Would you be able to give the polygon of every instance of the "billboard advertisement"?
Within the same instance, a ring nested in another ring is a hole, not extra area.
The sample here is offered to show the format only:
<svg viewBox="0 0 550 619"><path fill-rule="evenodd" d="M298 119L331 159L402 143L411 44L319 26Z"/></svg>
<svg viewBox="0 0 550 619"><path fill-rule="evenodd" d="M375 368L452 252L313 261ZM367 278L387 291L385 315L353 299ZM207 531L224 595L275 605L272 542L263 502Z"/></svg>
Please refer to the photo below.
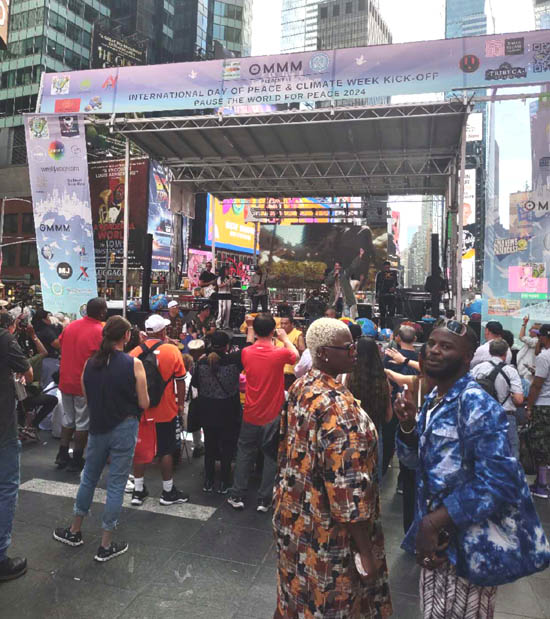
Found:
<svg viewBox="0 0 550 619"><path fill-rule="evenodd" d="M290 54L132 67L121 67L45 74L40 107L41 112L73 113L77 112L112 113L155 112L188 109L206 109L253 105L285 104L441 92L448 92L458 88L488 88L501 85L512 86L543 83L550 81L550 30L535 31L332 50L303 52Z"/></svg>
<svg viewBox="0 0 550 619"><path fill-rule="evenodd" d="M90 163L89 167L90 189L96 261L97 279L101 283L112 281L122 281L123 249L124 190L125 178L124 159ZM147 158L131 159L129 190L130 203L128 269L142 268L144 256L144 244L147 225L149 162Z"/></svg>
<svg viewBox="0 0 550 619"><path fill-rule="evenodd" d="M462 267L462 275L463 289L467 289L471 288L475 279L475 238L476 210L476 168L465 169L463 212L463 244Z"/></svg>
<svg viewBox="0 0 550 619"><path fill-rule="evenodd" d="M84 119L77 116L66 117L39 115L26 115L24 117L36 239L42 295L44 308L52 312L62 312L78 315L82 306L97 295L94 251Z"/></svg>
<svg viewBox="0 0 550 619"><path fill-rule="evenodd" d="M147 232L153 235L152 258L152 271L169 271L171 262L171 252L173 236L173 215L170 209L169 200L169 195L166 171L158 162L151 160L149 174L149 200Z"/></svg>
<svg viewBox="0 0 550 619"><path fill-rule="evenodd" d="M141 45L134 41L130 42L125 38L115 34L108 29L105 29L100 23L96 23L93 28L90 58L90 69L97 69L142 65L146 64L146 49Z"/></svg>
<svg viewBox="0 0 550 619"><path fill-rule="evenodd" d="M206 263L212 261L212 252L204 251L192 248L190 248L188 254L188 262L187 269L189 281L192 287L197 287L198 285L200 274L206 269Z"/></svg>
<svg viewBox="0 0 550 619"><path fill-rule="evenodd" d="M254 224L246 223L245 219L248 213L249 204L253 201L246 199L228 199L221 201L208 194L205 241L205 245L212 246L212 213L215 208L216 247L238 251L253 253L254 249L254 242L255 228Z"/></svg>

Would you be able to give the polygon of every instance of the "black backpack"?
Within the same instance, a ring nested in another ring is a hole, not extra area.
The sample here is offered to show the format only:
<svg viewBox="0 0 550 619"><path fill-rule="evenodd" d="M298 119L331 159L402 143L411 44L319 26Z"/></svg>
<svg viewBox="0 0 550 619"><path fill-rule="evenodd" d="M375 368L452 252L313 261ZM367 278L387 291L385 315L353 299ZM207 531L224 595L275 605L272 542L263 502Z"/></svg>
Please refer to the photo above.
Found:
<svg viewBox="0 0 550 619"><path fill-rule="evenodd" d="M501 370L505 366L505 362L502 362L496 365L492 362L491 363L494 368L489 375L479 377L476 380L481 387L498 402L502 405L505 403L510 396L510 391L502 403L499 401L496 389L495 382L498 375L501 374L505 379L509 388L511 385L510 378Z"/></svg>
<svg viewBox="0 0 550 619"><path fill-rule="evenodd" d="M150 401L150 408L157 406L161 400L165 389L171 378L167 381L164 381L158 367L157 357L154 353L164 342L157 342L150 348L142 344L140 346L143 352L138 357L143 364L146 376L148 394Z"/></svg>

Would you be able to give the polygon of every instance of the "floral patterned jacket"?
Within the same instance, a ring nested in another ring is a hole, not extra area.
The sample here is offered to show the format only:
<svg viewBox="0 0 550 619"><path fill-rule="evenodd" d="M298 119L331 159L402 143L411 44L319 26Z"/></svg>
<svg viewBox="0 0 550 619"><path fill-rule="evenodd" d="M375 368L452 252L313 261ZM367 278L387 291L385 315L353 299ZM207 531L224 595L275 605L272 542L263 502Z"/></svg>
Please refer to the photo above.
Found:
<svg viewBox="0 0 550 619"><path fill-rule="evenodd" d="M508 424L505 411L468 373L456 382L427 418L427 413L434 405L437 394L436 389L428 396L417 420L418 449L408 446L397 435L397 449L399 458L407 467L416 470L416 484L417 488L415 521L408 532L402 546L405 550L414 551L416 535L420 521L427 513L445 505L458 531L445 553L461 575L460 555L475 556L475 560L468 559L467 573L483 572L483 566L496 563L506 565L506 553L516 553L522 539L532 539L536 556L529 558L536 565L547 566L550 555L548 544L530 496L523 470L511 453L507 432ZM509 525L509 536L505 539L496 539L491 521L495 516ZM512 515L517 512L521 512L521 523ZM457 552L457 543L461 545L462 552ZM502 581L509 581L504 573Z"/></svg>

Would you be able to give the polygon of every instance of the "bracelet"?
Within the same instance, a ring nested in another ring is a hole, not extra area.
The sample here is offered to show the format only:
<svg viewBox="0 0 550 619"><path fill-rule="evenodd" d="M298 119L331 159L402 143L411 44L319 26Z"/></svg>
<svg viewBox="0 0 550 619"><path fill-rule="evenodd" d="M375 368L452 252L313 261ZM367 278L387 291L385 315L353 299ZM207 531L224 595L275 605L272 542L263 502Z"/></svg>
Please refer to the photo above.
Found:
<svg viewBox="0 0 550 619"><path fill-rule="evenodd" d="M416 428L416 425L412 427L412 429L408 431L405 431L402 427L400 423L399 426L400 430L403 434L407 435L412 434Z"/></svg>

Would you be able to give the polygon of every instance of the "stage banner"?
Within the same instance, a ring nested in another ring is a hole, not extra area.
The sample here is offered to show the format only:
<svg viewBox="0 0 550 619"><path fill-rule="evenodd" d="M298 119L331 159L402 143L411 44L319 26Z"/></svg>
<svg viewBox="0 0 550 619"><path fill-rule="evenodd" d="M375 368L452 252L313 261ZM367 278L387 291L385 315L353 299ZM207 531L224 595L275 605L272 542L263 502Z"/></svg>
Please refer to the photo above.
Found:
<svg viewBox="0 0 550 619"><path fill-rule="evenodd" d="M83 117L25 114L24 118L29 171L33 204L33 210L43 303L44 308L50 311L79 315L82 307L92 298L97 296L94 249L84 121Z"/></svg>
<svg viewBox="0 0 550 619"><path fill-rule="evenodd" d="M125 165L124 159L91 162L89 168L91 201L97 276L98 282L103 286L122 281L123 249ZM147 227L147 220L149 165L149 158L135 158L130 161L130 181L129 188L130 206L128 266L130 270L143 268L145 237Z"/></svg>
<svg viewBox="0 0 550 619"><path fill-rule="evenodd" d="M212 252L204 251L192 248L190 248L188 254L188 260L187 269L189 281L192 287L197 287L198 285L200 275L206 268L206 263L212 261Z"/></svg>
<svg viewBox="0 0 550 619"><path fill-rule="evenodd" d="M149 174L148 233L153 235L152 259L152 271L170 271L171 251L173 236L173 215L170 209L168 185L166 171L158 162L151 160Z"/></svg>
<svg viewBox="0 0 550 619"><path fill-rule="evenodd" d="M501 85L514 86L537 84L550 81L550 30L536 31L321 51L311 51L291 54L155 65L50 73L44 73L40 108L42 112L103 114L182 110L324 101L370 97L381 97L450 91L462 88L489 88Z"/></svg>

